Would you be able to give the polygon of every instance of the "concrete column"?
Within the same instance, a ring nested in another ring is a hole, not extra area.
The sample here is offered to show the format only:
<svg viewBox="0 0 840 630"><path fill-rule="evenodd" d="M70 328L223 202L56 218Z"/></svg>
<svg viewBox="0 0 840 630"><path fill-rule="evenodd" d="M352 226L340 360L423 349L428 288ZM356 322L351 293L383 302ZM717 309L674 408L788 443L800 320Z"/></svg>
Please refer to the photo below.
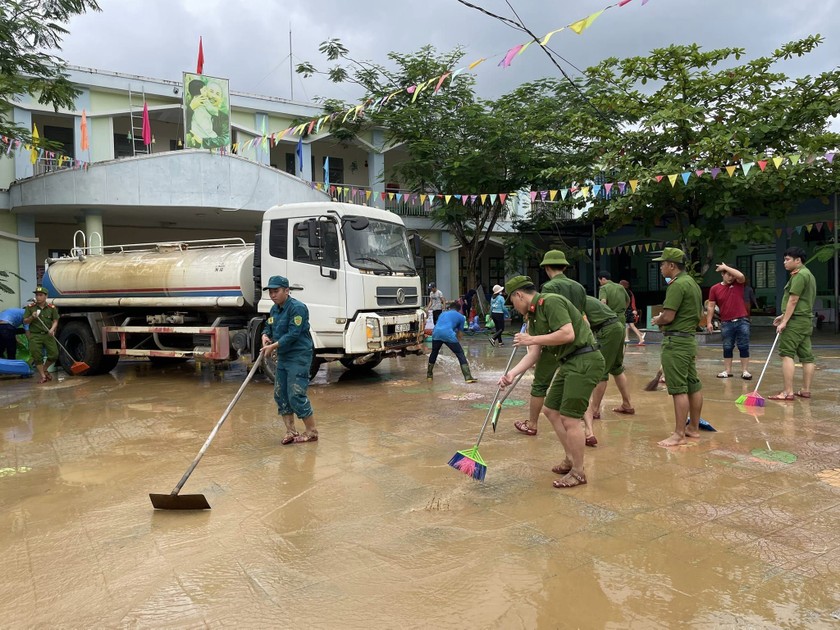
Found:
<svg viewBox="0 0 840 630"><path fill-rule="evenodd" d="M782 227L782 235L776 239L775 248L776 255L775 259L776 273L775 302L777 315L782 314L781 307L784 292L784 288L788 279L788 273L784 268L784 251L788 248L789 238L787 235L786 228Z"/></svg>
<svg viewBox="0 0 840 630"><path fill-rule="evenodd" d="M31 162L30 152L24 149L22 145L14 151L15 179L21 179L31 177L34 173L34 167ZM29 111L14 107L13 110L13 119L15 124L32 131L32 117ZM39 135L43 138L43 129L39 129Z"/></svg>
<svg viewBox="0 0 840 630"><path fill-rule="evenodd" d="M36 259L36 244L32 242L17 241L19 275L24 279L19 281L21 303L32 297L38 281L36 274L36 267L39 263ZM29 237L35 237L35 219L33 214L17 214L17 230L18 236Z"/></svg>
<svg viewBox="0 0 840 630"><path fill-rule="evenodd" d="M86 244L91 247L90 254L96 255L104 253L101 246L104 244L104 231L102 215L102 210L85 209L84 211Z"/></svg>
<svg viewBox="0 0 840 630"><path fill-rule="evenodd" d="M451 251L435 250L436 280L437 288L443 292L445 298L450 301L457 297L458 287L459 259L459 249L455 249ZM456 244L454 237L449 232L440 232L441 244L444 248L448 248Z"/></svg>
<svg viewBox="0 0 840 630"><path fill-rule="evenodd" d="M263 113L255 113L255 128L260 136L264 133L270 133L270 130L268 126L268 115ZM270 165L270 145L264 147L261 141L256 148L256 161L265 165Z"/></svg>
<svg viewBox="0 0 840 630"><path fill-rule="evenodd" d="M307 143L302 143L302 155L303 169L300 168L300 162L296 156L296 173L298 177L306 181L313 182L312 169L312 145ZM297 145L295 145L295 150L297 150Z"/></svg>
<svg viewBox="0 0 840 630"><path fill-rule="evenodd" d="M377 149L368 153L368 185L372 191L373 204L375 207L384 208L384 203L381 198L381 194L385 189L385 156L382 150L384 143L384 132L379 129L374 129L372 133L372 143Z"/></svg>

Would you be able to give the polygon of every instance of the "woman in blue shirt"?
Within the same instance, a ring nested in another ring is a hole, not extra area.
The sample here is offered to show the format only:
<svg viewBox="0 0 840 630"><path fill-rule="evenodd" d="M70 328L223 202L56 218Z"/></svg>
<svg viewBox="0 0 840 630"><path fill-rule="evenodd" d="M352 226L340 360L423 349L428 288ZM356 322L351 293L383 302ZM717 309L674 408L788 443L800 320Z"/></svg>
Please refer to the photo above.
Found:
<svg viewBox="0 0 840 630"><path fill-rule="evenodd" d="M495 329L495 333L490 339L491 346L503 346L502 337L505 319L504 312L504 307L505 299L503 294L504 288L498 284L493 287L493 296L490 303L491 309L491 317L494 323Z"/></svg>

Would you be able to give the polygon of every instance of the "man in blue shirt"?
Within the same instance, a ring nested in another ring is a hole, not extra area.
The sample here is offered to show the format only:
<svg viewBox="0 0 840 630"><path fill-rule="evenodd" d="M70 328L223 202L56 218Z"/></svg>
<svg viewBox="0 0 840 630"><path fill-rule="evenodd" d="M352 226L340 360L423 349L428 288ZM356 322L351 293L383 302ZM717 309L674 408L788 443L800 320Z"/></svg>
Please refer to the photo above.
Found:
<svg viewBox="0 0 840 630"><path fill-rule="evenodd" d="M456 300L449 305L449 309L438 318L432 334L432 350L427 369L427 378L432 380L435 362L442 346L446 345L455 355L459 362L466 383L473 383L478 381L472 376L460 342L461 335L466 319L458 310L459 306Z"/></svg>
<svg viewBox="0 0 840 630"><path fill-rule="evenodd" d="M307 396L309 380L309 371L313 356L313 344L310 332L308 307L291 296L288 279L282 276L272 276L264 290L268 290L270 299L274 302L262 333L263 355L277 351L274 397L287 431L281 443L286 444L318 441L318 433L311 404ZM305 423L305 433L299 434L295 429L294 414Z"/></svg>
<svg viewBox="0 0 840 630"><path fill-rule="evenodd" d="M18 329L22 327L28 331L28 325L25 325L23 321L25 310L22 308L10 308L0 312L0 358L5 358L11 360L16 360L16 336L18 333Z"/></svg>

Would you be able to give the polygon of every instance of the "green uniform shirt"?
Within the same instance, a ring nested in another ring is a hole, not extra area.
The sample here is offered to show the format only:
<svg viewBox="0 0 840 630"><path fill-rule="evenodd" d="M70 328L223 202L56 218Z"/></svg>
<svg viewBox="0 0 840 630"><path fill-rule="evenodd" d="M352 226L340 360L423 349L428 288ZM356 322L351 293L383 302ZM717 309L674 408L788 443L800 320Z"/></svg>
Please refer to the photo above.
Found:
<svg viewBox="0 0 840 630"><path fill-rule="evenodd" d="M612 310L608 306L592 296L586 296L585 310L585 314L592 328L597 328L605 322L616 317L616 313Z"/></svg>
<svg viewBox="0 0 840 630"><path fill-rule="evenodd" d="M815 279L811 272L803 265L796 273L791 274L785 286L782 303L782 313L785 312L791 294L800 296L792 316L812 316L814 303L816 295L816 286Z"/></svg>
<svg viewBox="0 0 840 630"><path fill-rule="evenodd" d="M47 334L54 322L59 319L58 309L54 305L47 303L44 307L40 307L36 304L27 306L24 313L24 318L32 317L40 309L39 319L43 323L43 327L34 317L29 326L30 334Z"/></svg>
<svg viewBox="0 0 840 630"><path fill-rule="evenodd" d="M586 292L585 288L579 283L567 277L561 272L556 275L542 286L541 293L551 293L561 295L565 297L581 312L585 311Z"/></svg>
<svg viewBox="0 0 840 630"><path fill-rule="evenodd" d="M702 294L699 285L688 273L682 272L674 278L667 288L663 309L673 310L675 314L674 319L671 323L661 327L663 331L694 333L702 316Z"/></svg>
<svg viewBox="0 0 840 630"><path fill-rule="evenodd" d="M599 290L599 299L607 304L608 307L617 315L623 316L630 303L630 297L624 287L611 281L607 281Z"/></svg>
<svg viewBox="0 0 840 630"><path fill-rule="evenodd" d="M533 336L549 334L558 330L570 322L575 332L575 338L571 343L555 346L543 346L543 352L550 352L559 360L580 348L595 345L595 339L589 327L585 322L581 313L566 297L554 294L544 294L538 293L534 298L529 308L528 321L528 333Z"/></svg>

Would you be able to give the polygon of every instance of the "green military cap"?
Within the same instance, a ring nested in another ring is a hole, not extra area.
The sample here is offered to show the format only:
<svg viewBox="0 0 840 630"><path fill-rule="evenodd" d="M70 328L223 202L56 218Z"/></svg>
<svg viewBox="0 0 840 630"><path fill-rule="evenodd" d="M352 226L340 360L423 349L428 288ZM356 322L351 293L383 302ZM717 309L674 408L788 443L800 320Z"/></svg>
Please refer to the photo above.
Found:
<svg viewBox="0 0 840 630"><path fill-rule="evenodd" d="M539 266L542 267L549 265L554 266L569 266L569 263L564 252L560 250L548 250Z"/></svg>
<svg viewBox="0 0 840 630"><path fill-rule="evenodd" d="M289 288L289 282L287 278L279 275L275 275L270 278L267 285L262 289L265 290L270 289L285 288Z"/></svg>
<svg viewBox="0 0 840 630"><path fill-rule="evenodd" d="M665 261L679 263L685 263L687 258L683 251L677 248L670 247L666 247L662 252L661 256L652 260L655 262L660 262Z"/></svg>
<svg viewBox="0 0 840 630"><path fill-rule="evenodd" d="M48 290L45 287L41 286L37 286L33 293L37 294L39 293L43 293L43 294L48 296L49 294Z"/></svg>
<svg viewBox="0 0 840 630"><path fill-rule="evenodd" d="M535 288L534 284L530 277L522 275L511 277L506 283L504 289L506 294L510 296L512 292L526 287Z"/></svg>

